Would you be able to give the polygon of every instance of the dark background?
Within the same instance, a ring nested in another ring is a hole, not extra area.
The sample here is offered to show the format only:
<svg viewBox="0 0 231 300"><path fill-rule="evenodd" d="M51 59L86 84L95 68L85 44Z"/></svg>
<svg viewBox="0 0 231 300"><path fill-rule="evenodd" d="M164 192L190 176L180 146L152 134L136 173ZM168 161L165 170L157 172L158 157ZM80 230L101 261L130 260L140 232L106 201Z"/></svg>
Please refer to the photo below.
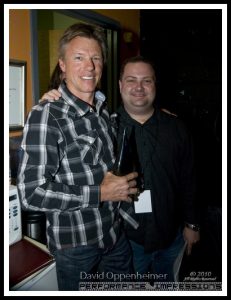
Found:
<svg viewBox="0 0 231 300"><path fill-rule="evenodd" d="M141 10L141 54L154 61L157 79L157 97L155 101L158 106L166 108L177 114L179 118L183 119L193 135L195 147L197 176L197 199L201 212L201 242L194 247L192 258L186 257L183 262L182 279L190 270L207 271L212 271L213 276L217 276L217 281L221 280L221 217L222 195L222 143L221 139L222 83L222 10L175 10Z"/></svg>

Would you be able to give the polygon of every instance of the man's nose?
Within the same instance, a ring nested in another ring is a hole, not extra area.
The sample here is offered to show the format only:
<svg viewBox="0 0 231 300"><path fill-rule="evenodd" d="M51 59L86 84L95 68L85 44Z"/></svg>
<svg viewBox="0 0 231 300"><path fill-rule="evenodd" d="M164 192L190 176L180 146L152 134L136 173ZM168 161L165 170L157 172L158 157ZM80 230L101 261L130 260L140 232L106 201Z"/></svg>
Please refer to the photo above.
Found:
<svg viewBox="0 0 231 300"><path fill-rule="evenodd" d="M86 68L90 70L94 69L95 67L93 60L91 58L87 60L86 63Z"/></svg>
<svg viewBox="0 0 231 300"><path fill-rule="evenodd" d="M135 86L136 90L142 90L143 89L143 85L142 82L137 81L136 84L136 88Z"/></svg>

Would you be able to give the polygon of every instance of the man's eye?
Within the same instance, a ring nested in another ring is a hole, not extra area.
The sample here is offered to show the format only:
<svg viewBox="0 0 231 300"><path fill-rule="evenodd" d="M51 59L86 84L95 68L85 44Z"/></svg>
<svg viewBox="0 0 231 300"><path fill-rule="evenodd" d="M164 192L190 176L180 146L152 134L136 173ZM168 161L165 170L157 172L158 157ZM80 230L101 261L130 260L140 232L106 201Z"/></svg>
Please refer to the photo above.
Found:
<svg viewBox="0 0 231 300"><path fill-rule="evenodd" d="M79 61L83 60L83 57L79 56L75 56L75 60L79 60Z"/></svg>
<svg viewBox="0 0 231 300"><path fill-rule="evenodd" d="M93 60L96 61L102 61L102 58L100 57L93 57Z"/></svg>
<svg viewBox="0 0 231 300"><path fill-rule="evenodd" d="M150 85L154 82L153 81L152 79L147 79L143 81L145 83L143 84Z"/></svg>

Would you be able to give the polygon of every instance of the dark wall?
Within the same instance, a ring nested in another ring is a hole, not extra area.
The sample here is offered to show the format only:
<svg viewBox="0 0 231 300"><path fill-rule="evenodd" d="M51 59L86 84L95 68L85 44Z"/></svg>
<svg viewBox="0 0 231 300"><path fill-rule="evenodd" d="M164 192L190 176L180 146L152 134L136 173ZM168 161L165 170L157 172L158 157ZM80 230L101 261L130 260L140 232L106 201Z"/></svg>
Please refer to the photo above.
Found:
<svg viewBox="0 0 231 300"><path fill-rule="evenodd" d="M141 54L153 60L155 65L157 78L157 93L156 104L177 113L179 117L183 119L193 134L195 148L197 183L198 190L197 197L198 204L201 209L201 240L198 245L194 246L192 256L184 258L181 270L181 281L193 271L210 271L217 281L221 281L221 266L222 250L221 233L222 229L221 224L222 217L221 213L222 199L222 143L221 139L222 123L222 95L221 91L222 55L222 30L221 25L222 17L221 10L141 10Z"/></svg>
<svg viewBox="0 0 231 300"><path fill-rule="evenodd" d="M221 119L222 97L221 91L222 55L221 39L222 35L222 10L189 10L141 10L141 54L154 60L157 76L157 97L156 102L159 106L167 108L176 113L185 121L194 135L198 173L198 185L199 189L198 196L200 203L202 200L204 204L221 205Z"/></svg>

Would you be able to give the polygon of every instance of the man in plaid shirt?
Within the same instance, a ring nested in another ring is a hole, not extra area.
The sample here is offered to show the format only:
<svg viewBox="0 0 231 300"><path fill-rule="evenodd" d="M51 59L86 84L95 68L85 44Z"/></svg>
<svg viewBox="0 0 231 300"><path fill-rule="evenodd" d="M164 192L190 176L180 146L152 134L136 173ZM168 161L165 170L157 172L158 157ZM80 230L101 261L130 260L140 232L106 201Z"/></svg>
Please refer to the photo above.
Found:
<svg viewBox="0 0 231 300"><path fill-rule="evenodd" d="M82 279L92 280L94 272L98 270L103 271L103 280L108 281L107 273L113 281L112 274L128 274L132 272L130 248L121 228L122 217L136 229L138 224L133 217L133 210L130 204L131 199L128 195L137 194L136 181L137 173L133 173L120 177L113 175L111 171L114 163L113 136L109 115L105 105L105 96L95 89L101 77L104 63L106 59L106 49L103 33L99 28L84 24L74 24L66 30L59 44L59 64L65 78L59 88L62 95L58 101L52 102L45 101L33 107L29 114L24 128L22 144L23 154L19 168L17 184L20 198L24 209L45 212L47 220L47 237L48 247L55 257L59 290L77 290ZM123 209L119 207L120 201L124 201Z"/></svg>

